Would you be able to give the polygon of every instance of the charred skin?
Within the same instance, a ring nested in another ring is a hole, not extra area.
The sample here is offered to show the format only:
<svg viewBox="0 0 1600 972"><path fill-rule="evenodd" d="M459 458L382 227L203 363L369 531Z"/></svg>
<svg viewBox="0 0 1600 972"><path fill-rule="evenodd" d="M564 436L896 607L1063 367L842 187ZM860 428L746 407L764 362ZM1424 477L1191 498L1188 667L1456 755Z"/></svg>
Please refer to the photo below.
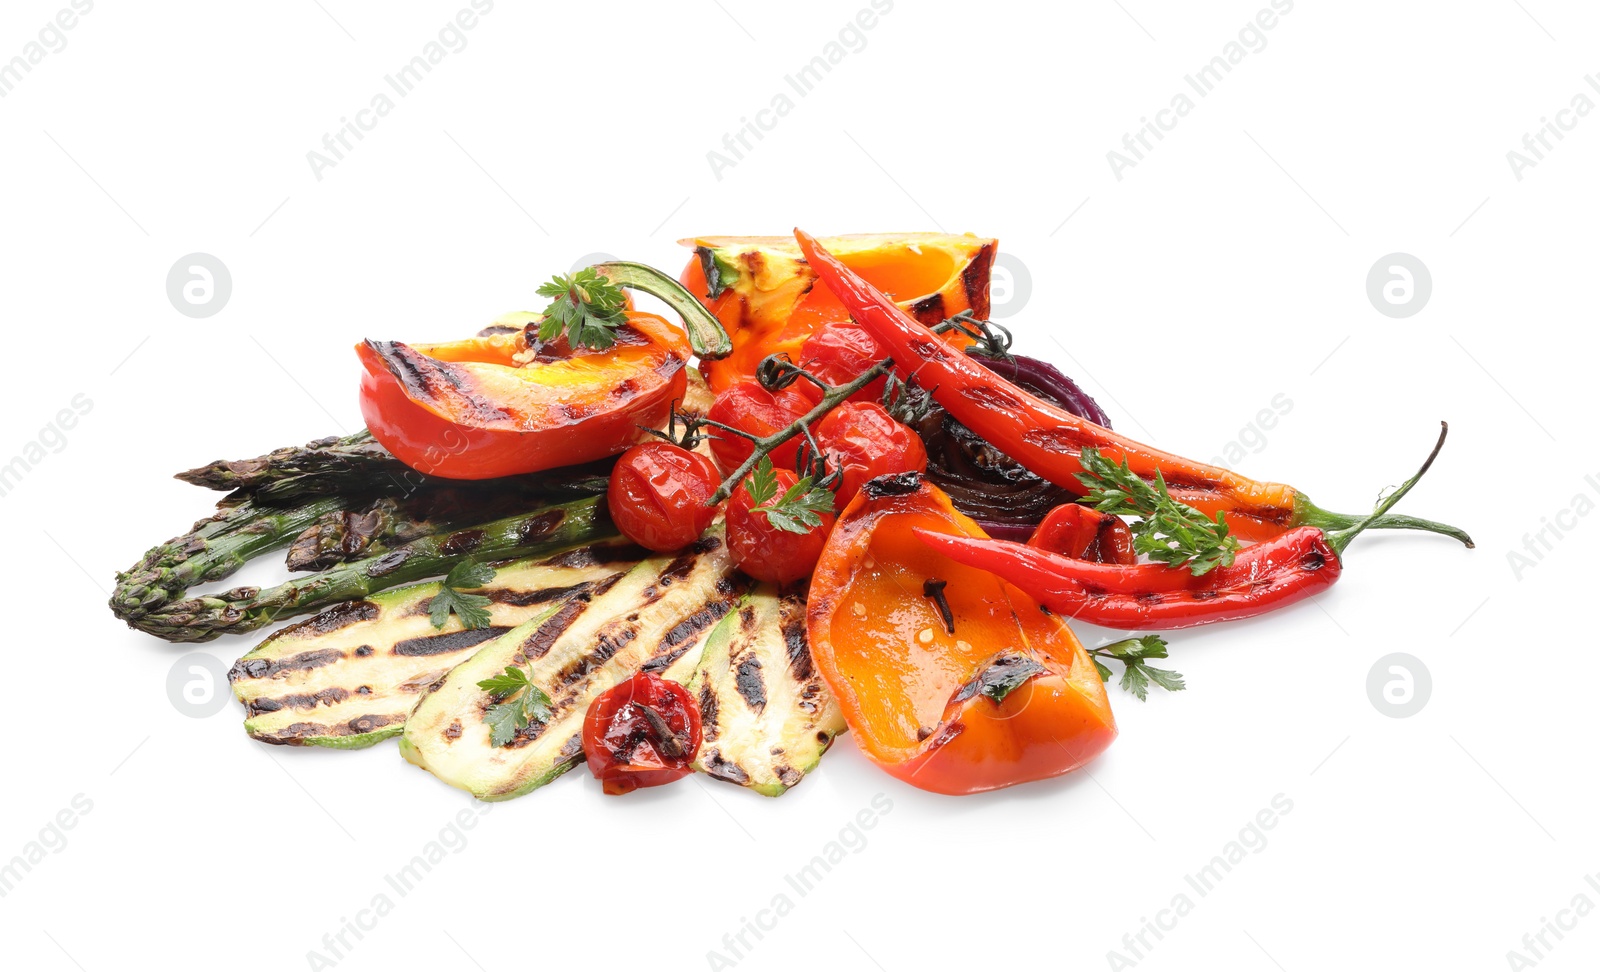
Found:
<svg viewBox="0 0 1600 972"><path fill-rule="evenodd" d="M613 543L579 548L546 558L517 561L500 566L491 584L473 592L489 598L489 627L465 630L453 613L442 628L433 628L428 610L441 585L436 582L407 586L342 604L278 632L237 661L228 675L236 698L245 706L247 734L264 743L359 749L399 734L422 693L485 642L571 598L582 597L631 569L643 553L629 544Z"/></svg>

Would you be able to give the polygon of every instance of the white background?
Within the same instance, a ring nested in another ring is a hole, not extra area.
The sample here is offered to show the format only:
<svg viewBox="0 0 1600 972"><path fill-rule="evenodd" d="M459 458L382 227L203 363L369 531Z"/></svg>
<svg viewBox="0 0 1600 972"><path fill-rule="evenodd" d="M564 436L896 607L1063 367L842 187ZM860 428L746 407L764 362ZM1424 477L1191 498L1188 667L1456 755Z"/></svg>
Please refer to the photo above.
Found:
<svg viewBox="0 0 1600 972"><path fill-rule="evenodd" d="M0 861L18 852L79 793L93 808L0 904L9 968L299 968L470 800L381 748L357 753L266 749L243 736L238 709L193 720L167 701L167 673L187 651L126 630L103 607L115 571L206 512L213 496L167 478L178 469L358 427L356 340L451 338L534 303L537 283L595 250L678 269L688 234L945 230L995 235L1031 272L1032 296L1014 319L1023 349L1051 357L1098 395L1122 430L1205 460L1222 453L1281 392L1294 406L1239 468L1300 487L1328 508L1359 512L1417 465L1446 417L1453 434L1439 463L1402 509L1469 527L1479 549L1424 535L1367 536L1350 549L1346 577L1326 596L1269 618L1170 638L1190 690L1140 703L1114 692L1122 737L1088 770L1056 782L965 800L915 792L873 769L845 738L800 788L775 802L706 779L609 800L582 772L489 813L452 854L339 962L337 968L701 967L879 793L893 802L866 840L739 962L739 968L909 970L998 964L1094 970L1183 890L1195 906L1137 965L1149 969L1495 969L1581 892L1600 861L1594 826L1595 553L1600 517L1584 518L1518 579L1507 555L1583 495L1600 500L1594 419L1597 116L1586 117L1519 182L1505 156L1600 73L1600 12L1579 2L1300 3L1142 162L1116 179L1105 157L1248 24L1265 2L897 3L831 73L719 180L706 157L850 22L867 1L496 4L466 40L319 182L305 158L467 3L98 4L0 103L0 306L8 348L0 456L17 455L80 392L94 409L1 503L6 618ZM209 320L179 316L163 289L174 260L199 250L232 269L232 300ZM1381 317L1364 293L1368 268L1398 250L1432 269L1433 298L1414 318ZM1432 673L1432 700L1413 718L1386 718L1367 697L1367 670L1394 650L1417 655ZM1267 839L1203 899L1184 883L1280 793L1294 804ZM0 14L0 61L17 55L66 1L12 0ZM1537 966L1591 969L1600 955L1600 916L1589 914ZM198 649L231 663L254 639L225 639ZM271 581L269 563L238 576Z"/></svg>

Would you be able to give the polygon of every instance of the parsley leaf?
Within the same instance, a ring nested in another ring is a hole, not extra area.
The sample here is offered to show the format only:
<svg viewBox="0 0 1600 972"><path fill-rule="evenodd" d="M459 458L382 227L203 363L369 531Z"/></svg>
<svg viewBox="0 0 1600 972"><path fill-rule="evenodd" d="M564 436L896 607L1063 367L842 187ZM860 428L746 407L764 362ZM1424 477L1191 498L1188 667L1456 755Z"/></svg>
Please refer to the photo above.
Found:
<svg viewBox="0 0 1600 972"><path fill-rule="evenodd" d="M491 727L491 744L498 747L508 745L521 730L533 722L546 722L552 714L551 700L547 694L530 680L524 670L513 666L508 666L503 674L479 681L478 686L498 701L485 711L485 721ZM507 698L520 692L520 697L507 702Z"/></svg>
<svg viewBox="0 0 1600 972"><path fill-rule="evenodd" d="M592 268L583 268L568 276L558 275L538 288L537 293L541 296L552 298L553 302L543 311L537 337L542 341L553 341L564 333L571 348L608 349L615 343L614 329L625 323L626 296L623 290Z"/></svg>
<svg viewBox="0 0 1600 972"><path fill-rule="evenodd" d="M1153 484L1130 471L1125 457L1119 465L1108 460L1093 447L1085 447L1080 453L1081 472L1076 477L1088 489L1083 500L1100 512L1141 517L1131 527L1135 551L1170 566L1188 566L1194 576L1203 575L1216 567L1232 565L1239 546L1237 538L1230 534L1222 512L1218 512L1214 521L1196 509L1173 499L1159 471Z"/></svg>
<svg viewBox="0 0 1600 972"><path fill-rule="evenodd" d="M834 493L826 487L815 485L813 477L809 475L800 479L774 501L779 483L769 456L763 456L757 468L746 481L746 488L757 505L751 511L765 513L769 523L778 530L799 534L804 534L822 525L822 515L834 512Z"/></svg>
<svg viewBox="0 0 1600 972"><path fill-rule="evenodd" d="M1088 650L1102 681L1109 681L1114 672L1100 659L1116 659L1126 665L1119 686L1143 702L1147 699L1149 685L1153 683L1168 691L1180 691L1186 688L1182 675L1174 671L1147 665L1147 659L1168 657L1167 643L1160 637L1150 635L1118 642Z"/></svg>
<svg viewBox="0 0 1600 972"><path fill-rule="evenodd" d="M489 626L491 617L487 609L492 602L487 596L462 593L462 589L482 588L492 581L496 571L486 564L464 560L453 568L442 583L439 591L431 600L429 610L430 620L434 628L443 628L453 611L465 629L479 629Z"/></svg>

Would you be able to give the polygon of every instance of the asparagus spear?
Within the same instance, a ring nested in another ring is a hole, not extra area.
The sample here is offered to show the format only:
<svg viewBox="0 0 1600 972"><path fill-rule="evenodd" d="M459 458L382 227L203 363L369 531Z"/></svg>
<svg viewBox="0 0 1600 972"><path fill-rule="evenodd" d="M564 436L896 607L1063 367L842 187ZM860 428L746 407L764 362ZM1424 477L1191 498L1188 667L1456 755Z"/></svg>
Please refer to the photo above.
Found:
<svg viewBox="0 0 1600 972"><path fill-rule="evenodd" d="M247 497L236 495L226 499L214 516L196 522L189 532L151 549L128 571L119 573L110 603L114 615L130 624L182 597L194 585L226 578L252 557L286 544L321 517L348 509L356 500L336 495L318 498L294 507L263 507Z"/></svg>
<svg viewBox="0 0 1600 972"><path fill-rule="evenodd" d="M561 505L555 505L446 534L422 537L384 553L266 589L246 587L172 603L129 620L130 626L173 642L202 642L224 634L247 633L282 618L315 611L335 603L363 598L374 592L444 574L464 560L500 560L533 556L614 536L614 530L605 516L603 498L589 498Z"/></svg>
<svg viewBox="0 0 1600 972"><path fill-rule="evenodd" d="M240 460L218 460L197 468L178 473L175 478L196 485L217 490L255 489L271 483L303 476L348 476L357 472L399 473L407 469L364 430L352 435L319 439L302 446L280 448L258 457Z"/></svg>

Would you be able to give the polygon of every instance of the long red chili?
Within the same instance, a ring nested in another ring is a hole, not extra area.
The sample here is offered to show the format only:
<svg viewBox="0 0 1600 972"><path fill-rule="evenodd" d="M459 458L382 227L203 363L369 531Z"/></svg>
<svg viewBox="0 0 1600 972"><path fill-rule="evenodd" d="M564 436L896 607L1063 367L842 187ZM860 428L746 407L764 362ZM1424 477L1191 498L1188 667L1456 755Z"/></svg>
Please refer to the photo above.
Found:
<svg viewBox="0 0 1600 972"><path fill-rule="evenodd" d="M1224 511L1230 530L1246 539L1263 539L1304 524L1333 530L1352 527L1363 518L1324 511L1291 486L1252 480L1226 469L1196 462L1143 444L1095 424L1030 394L954 348L898 307L894 301L835 258L810 235L798 229L794 233L809 264L860 325L886 346L900 371L912 375L956 419L1038 475L1081 496L1087 490L1076 477L1082 470L1078 456L1084 447L1093 446L1113 462L1126 460L1132 472L1151 480L1160 472L1174 498L1209 515ZM1380 528L1417 529L1450 535L1471 546L1470 538L1457 528L1411 517L1392 515L1368 525Z"/></svg>
<svg viewBox="0 0 1600 972"><path fill-rule="evenodd" d="M1342 553L1351 540L1389 510L1426 472L1444 443L1447 425L1428 459L1413 477L1382 501L1372 515L1349 528L1328 533L1317 527L1297 527L1271 540L1245 547L1231 564L1195 577L1189 569L1154 563L1126 566L1074 559L1008 541L943 534L918 528L914 531L919 539L949 559L996 574L1057 614L1124 631L1182 628L1255 616L1293 603L1329 588L1343 572Z"/></svg>

